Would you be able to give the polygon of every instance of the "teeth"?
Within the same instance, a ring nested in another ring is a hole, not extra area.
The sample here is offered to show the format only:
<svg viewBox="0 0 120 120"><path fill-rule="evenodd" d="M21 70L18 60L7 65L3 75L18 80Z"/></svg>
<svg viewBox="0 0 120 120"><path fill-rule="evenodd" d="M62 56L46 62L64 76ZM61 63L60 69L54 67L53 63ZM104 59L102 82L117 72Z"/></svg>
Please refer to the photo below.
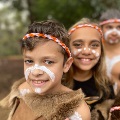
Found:
<svg viewBox="0 0 120 120"><path fill-rule="evenodd" d="M84 61L90 61L90 59L81 59Z"/></svg>
<svg viewBox="0 0 120 120"><path fill-rule="evenodd" d="M37 84L39 84L44 82L46 81L33 81Z"/></svg>

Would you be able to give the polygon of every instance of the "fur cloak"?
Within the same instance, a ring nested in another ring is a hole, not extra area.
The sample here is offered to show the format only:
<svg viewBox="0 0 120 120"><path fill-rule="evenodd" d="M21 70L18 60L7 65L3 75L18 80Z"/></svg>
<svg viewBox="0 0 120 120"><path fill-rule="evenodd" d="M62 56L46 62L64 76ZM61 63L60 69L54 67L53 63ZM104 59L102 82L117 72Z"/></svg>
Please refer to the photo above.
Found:
<svg viewBox="0 0 120 120"><path fill-rule="evenodd" d="M80 104L84 97L84 95L80 89L76 91L65 92L61 92L53 94L45 95L43 96L38 94L32 93L26 94L25 96L21 96L19 91L18 88L25 80L24 78L20 80L16 82L15 82L9 95L1 101L0 102L0 106L6 107L10 107L11 109L11 111L9 115L8 120L45 120L64 120L74 114L74 113L76 109Z"/></svg>

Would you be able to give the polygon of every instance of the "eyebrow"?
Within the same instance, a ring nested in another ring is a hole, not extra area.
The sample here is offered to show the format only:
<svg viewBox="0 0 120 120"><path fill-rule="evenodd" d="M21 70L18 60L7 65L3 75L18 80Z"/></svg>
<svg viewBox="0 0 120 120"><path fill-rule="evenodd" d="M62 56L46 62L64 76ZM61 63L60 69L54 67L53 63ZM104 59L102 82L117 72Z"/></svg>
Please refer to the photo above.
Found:
<svg viewBox="0 0 120 120"><path fill-rule="evenodd" d="M56 56L44 56L41 58L48 59L56 59ZM32 59L32 57L27 55L24 55L24 58Z"/></svg>
<svg viewBox="0 0 120 120"><path fill-rule="evenodd" d="M26 58L32 59L33 58L29 56L24 54L23 56Z"/></svg>
<svg viewBox="0 0 120 120"><path fill-rule="evenodd" d="M93 40L90 42L97 42L102 43L98 40Z"/></svg>
<svg viewBox="0 0 120 120"><path fill-rule="evenodd" d="M83 40L81 39L77 39L73 41L73 43L78 42L83 42Z"/></svg>
<svg viewBox="0 0 120 120"><path fill-rule="evenodd" d="M73 44L77 42L84 42L84 40L80 39L76 39L78 40L74 40L73 43ZM99 42L100 44L100 40L94 39L89 42Z"/></svg>

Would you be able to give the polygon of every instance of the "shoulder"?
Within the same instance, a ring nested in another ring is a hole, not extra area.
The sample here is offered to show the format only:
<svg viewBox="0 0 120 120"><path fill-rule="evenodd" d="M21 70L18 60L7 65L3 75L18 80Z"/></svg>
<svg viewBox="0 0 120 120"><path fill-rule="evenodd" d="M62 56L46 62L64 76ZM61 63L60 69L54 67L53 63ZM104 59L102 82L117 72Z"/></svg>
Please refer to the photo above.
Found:
<svg viewBox="0 0 120 120"><path fill-rule="evenodd" d="M82 120L91 120L91 116L90 109L86 102L83 100L80 102L80 104L76 111L80 116L81 114Z"/></svg>

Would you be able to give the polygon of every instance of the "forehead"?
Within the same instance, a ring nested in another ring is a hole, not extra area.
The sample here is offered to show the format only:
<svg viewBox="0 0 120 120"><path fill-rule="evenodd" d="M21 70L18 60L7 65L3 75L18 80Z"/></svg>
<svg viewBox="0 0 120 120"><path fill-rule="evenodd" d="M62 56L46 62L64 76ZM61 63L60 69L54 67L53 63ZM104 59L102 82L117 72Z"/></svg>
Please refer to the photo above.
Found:
<svg viewBox="0 0 120 120"><path fill-rule="evenodd" d="M29 56L27 55L32 56L45 56L52 55L56 56L62 53L61 52L62 47L55 42L51 40L50 40L46 42L39 42L35 47L33 50L26 50L26 48L23 52L23 54Z"/></svg>
<svg viewBox="0 0 120 120"><path fill-rule="evenodd" d="M88 40L86 41L96 40L100 41L101 40L101 36L99 32L99 31L96 30L96 29L88 27L84 27L86 28L79 28L74 31L71 35L70 38L71 42L75 40L79 40L80 39L85 41Z"/></svg>
<svg viewBox="0 0 120 120"><path fill-rule="evenodd" d="M109 23L102 26L105 27L110 26L115 27L120 26L120 23Z"/></svg>

